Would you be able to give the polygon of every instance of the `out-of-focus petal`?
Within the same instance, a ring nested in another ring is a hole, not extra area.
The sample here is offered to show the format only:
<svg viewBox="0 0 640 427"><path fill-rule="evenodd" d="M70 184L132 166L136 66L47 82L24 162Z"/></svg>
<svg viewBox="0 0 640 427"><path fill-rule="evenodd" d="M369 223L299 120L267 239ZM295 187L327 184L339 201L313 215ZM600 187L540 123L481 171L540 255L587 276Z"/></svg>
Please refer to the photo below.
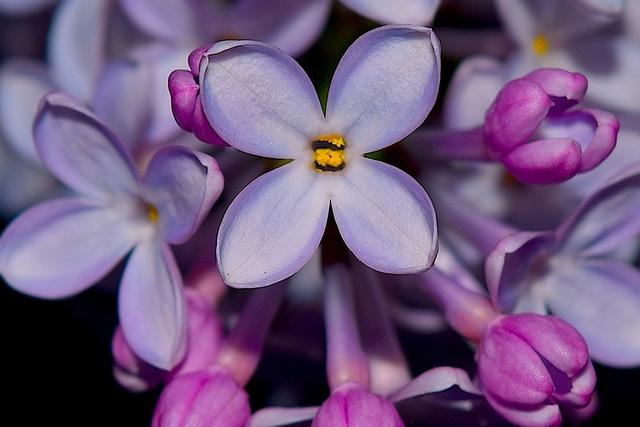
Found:
<svg viewBox="0 0 640 427"><path fill-rule="evenodd" d="M49 197L54 194L57 188L57 184L54 178L39 164L23 160L0 140L0 215L4 217L15 217L24 210Z"/></svg>
<svg viewBox="0 0 640 427"><path fill-rule="evenodd" d="M485 265L485 275L487 283L493 302L501 311L508 312L512 311L529 287L533 285L532 268L536 267L536 263L543 261L540 256L550 249L555 241L555 233L547 232L521 232L506 237L500 240L491 254L487 257Z"/></svg>
<svg viewBox="0 0 640 427"><path fill-rule="evenodd" d="M335 186L331 192L332 208L339 230L345 242L350 249L363 263L376 270L387 273L404 274L425 271L433 265L438 250L436 218L434 208L425 190L412 178L401 170L381 162L365 158L353 160L343 172L343 176L336 177Z"/></svg>
<svg viewBox="0 0 640 427"><path fill-rule="evenodd" d="M6 142L19 154L26 159L39 163L39 161L33 140L32 128L41 98L48 92L52 90L53 86L47 70L43 64L27 59L9 59L0 69L0 131Z"/></svg>
<svg viewBox="0 0 640 427"><path fill-rule="evenodd" d="M608 365L620 367L630 367L640 365L640 336L638 332L640 325L640 274L635 268L621 261L592 259L563 263L554 270L548 293L547 303L551 311L577 328L587 341L591 355L595 360Z"/></svg>
<svg viewBox="0 0 640 427"><path fill-rule="evenodd" d="M199 5L200 2L177 0L121 0L121 4L128 17L139 27L153 36L171 41L195 40L199 40L199 25L198 16L205 10Z"/></svg>
<svg viewBox="0 0 640 427"><path fill-rule="evenodd" d="M412 380L412 381L389 396L392 401L395 402L423 395L442 392L455 386L468 393L478 395L482 393L472 382L467 373L461 369L449 367L439 367L428 370Z"/></svg>
<svg viewBox="0 0 640 427"><path fill-rule="evenodd" d="M95 95L93 101L93 110L115 133L129 148L140 142L149 123L150 99L150 81L151 75L149 67L142 63L131 61L124 60L113 62L106 66L104 71L97 84Z"/></svg>
<svg viewBox="0 0 640 427"><path fill-rule="evenodd" d="M334 75L329 92L327 104L327 118L332 131L343 134L350 151L360 154L375 151L396 143L410 134L425 120L435 102L440 80L440 44L432 29L422 27L393 25L378 28L363 35L351 45L341 60Z"/></svg>
<svg viewBox="0 0 640 427"><path fill-rule="evenodd" d="M574 140L567 138L559 138L534 141L517 147L502 159L503 164L510 174L523 183L532 184L551 184L565 181L576 175L581 169L581 163L582 153L580 145Z"/></svg>
<svg viewBox="0 0 640 427"><path fill-rule="evenodd" d="M425 25L430 24L440 4L440 0L397 0L393 2L386 0L341 0L341 2L358 13L371 19L384 24L402 24Z"/></svg>
<svg viewBox="0 0 640 427"><path fill-rule="evenodd" d="M163 230L163 237L172 244L182 243L192 236L223 190L224 179L216 161L208 155L180 147L167 147L158 152L151 160L144 178L144 183L148 192L147 196L149 200L158 210L158 218Z"/></svg>
<svg viewBox="0 0 640 427"><path fill-rule="evenodd" d="M297 158L306 154L312 141L321 133L324 120L321 107L315 90L311 82L300 66L290 57L280 50L259 42L242 41L216 43L202 60L200 77L201 97L205 112L215 131L228 143L241 151L266 157L281 158Z"/></svg>
<svg viewBox="0 0 640 427"><path fill-rule="evenodd" d="M580 253L584 255L595 256L610 252L618 248L640 231L640 216L638 212L640 208L640 165L635 164L620 174L597 192L584 201L570 217L566 219L558 229L558 236L562 243L561 247L563 252L570 254Z"/></svg>
<svg viewBox="0 0 640 427"><path fill-rule="evenodd" d="M135 224L119 209L101 207L80 199L60 199L38 205L28 210L11 223L2 236L0 243L0 271L7 282L16 289L27 294L44 298L62 298L80 292L96 282L112 269L119 260L124 257L140 236Z"/></svg>
<svg viewBox="0 0 640 427"><path fill-rule="evenodd" d="M601 36L579 39L567 46L566 50L558 50L550 54L547 60L555 66L560 68L581 70L588 78L589 84L587 99L599 107L611 110L629 112L635 114L640 113L640 106L637 101L640 97L640 88L637 84L637 71L640 67L640 45L624 37ZM593 52L600 52L600 55L594 55Z"/></svg>
<svg viewBox="0 0 640 427"><path fill-rule="evenodd" d="M139 243L134 250L126 266L120 287L118 299L120 324L126 340L139 357L153 366L169 371L180 362L186 350L187 342L187 318L181 278L176 262L168 246L156 237L151 237Z"/></svg>
<svg viewBox="0 0 640 427"><path fill-rule="evenodd" d="M465 129L475 127L483 124L486 112L507 79L503 65L492 57L476 56L463 61L456 71L446 93L443 117L446 128Z"/></svg>
<svg viewBox="0 0 640 427"><path fill-rule="evenodd" d="M103 0L64 0L56 10L52 23L48 47L48 56L53 77L57 85L65 91L86 102L91 100L106 56L106 36L109 16L112 6L111 2Z"/></svg>
<svg viewBox="0 0 640 427"><path fill-rule="evenodd" d="M14 15L31 13L36 12L49 6L55 3L56 0L0 0L0 10L3 14Z"/></svg>
<svg viewBox="0 0 640 427"><path fill-rule="evenodd" d="M238 34L244 38L263 41L280 48L295 57L307 50L318 38L325 26L332 3L331 0L246 0L238 3L237 7L232 11L229 23L228 34Z"/></svg>
<svg viewBox="0 0 640 427"><path fill-rule="evenodd" d="M42 162L57 178L76 191L97 198L108 199L115 195L134 194L137 190L137 178L129 155L115 135L96 117L75 100L61 93L52 93L44 99L34 125L34 137L36 146Z"/></svg>
<svg viewBox="0 0 640 427"><path fill-rule="evenodd" d="M225 214L219 229L216 253L220 272L225 282L230 286L242 288L254 288L268 285L289 277L301 268L312 256L318 246L325 228L329 207L329 199L322 181L326 177L312 171L308 165L295 161L260 177L247 186L234 200Z"/></svg>
<svg viewBox="0 0 640 427"><path fill-rule="evenodd" d="M496 0L495 4L502 23L507 33L519 44L524 47L528 47L528 43L536 36L540 28L539 20L539 16L552 11L552 5L550 0L533 1L525 0Z"/></svg>
<svg viewBox="0 0 640 427"><path fill-rule="evenodd" d="M306 407L286 408L275 407L271 408L265 408L258 411L253 414L248 427L270 427L283 426L307 421L312 419L318 411L319 407Z"/></svg>

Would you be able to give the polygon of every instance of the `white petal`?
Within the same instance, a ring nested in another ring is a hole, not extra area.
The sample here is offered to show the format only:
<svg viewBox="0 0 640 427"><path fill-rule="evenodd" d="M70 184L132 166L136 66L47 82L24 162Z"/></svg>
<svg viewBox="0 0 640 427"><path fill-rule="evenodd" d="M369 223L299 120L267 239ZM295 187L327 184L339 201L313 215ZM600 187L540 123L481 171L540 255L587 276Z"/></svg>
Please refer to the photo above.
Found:
<svg viewBox="0 0 640 427"><path fill-rule="evenodd" d="M331 130L344 136L351 151L358 153L372 152L395 143L412 133L426 118L435 102L440 80L440 44L432 29L410 26L385 26L367 33L353 43L342 58L332 80L327 103L327 117Z"/></svg>
<svg viewBox="0 0 640 427"><path fill-rule="evenodd" d="M340 232L348 247L363 263L376 270L388 273L405 274L425 271L433 265L438 248L435 210L425 190L412 178L401 170L381 162L364 158L352 160L346 167L342 176L336 177L335 186L331 192L332 208Z"/></svg>
<svg viewBox="0 0 640 427"><path fill-rule="evenodd" d="M224 280L230 287L251 288L265 286L287 278L299 270L312 256L319 243L325 228L329 206L329 202L322 176L312 171L309 165L295 161L260 177L247 186L234 200L225 214L218 233L217 252L218 266Z"/></svg>

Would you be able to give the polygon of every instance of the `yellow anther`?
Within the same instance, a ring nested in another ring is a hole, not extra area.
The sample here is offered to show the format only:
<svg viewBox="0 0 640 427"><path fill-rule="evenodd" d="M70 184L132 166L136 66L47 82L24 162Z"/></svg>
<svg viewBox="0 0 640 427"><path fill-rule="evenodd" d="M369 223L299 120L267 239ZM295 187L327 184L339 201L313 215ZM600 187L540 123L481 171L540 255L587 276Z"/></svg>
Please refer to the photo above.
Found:
<svg viewBox="0 0 640 427"><path fill-rule="evenodd" d="M538 56L542 56L548 53L549 49L549 42L547 38L541 35L537 35L532 39L531 47L534 53Z"/></svg>
<svg viewBox="0 0 640 427"><path fill-rule="evenodd" d="M338 171L343 169L345 165L345 155L344 150L346 144L342 136L338 135L323 135L318 137L312 142L313 156L313 166L317 171L330 172Z"/></svg>
<svg viewBox="0 0 640 427"><path fill-rule="evenodd" d="M152 205L148 205L147 208L147 214L148 218L152 223L156 223L159 219L159 215L158 211L156 207Z"/></svg>

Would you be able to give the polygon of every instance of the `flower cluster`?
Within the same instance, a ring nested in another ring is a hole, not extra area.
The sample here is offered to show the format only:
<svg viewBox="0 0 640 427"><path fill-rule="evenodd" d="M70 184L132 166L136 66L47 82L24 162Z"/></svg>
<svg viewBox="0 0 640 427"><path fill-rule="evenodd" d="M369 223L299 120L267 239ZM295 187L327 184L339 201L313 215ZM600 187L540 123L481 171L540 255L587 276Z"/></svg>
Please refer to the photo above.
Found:
<svg viewBox="0 0 640 427"><path fill-rule="evenodd" d="M0 17L34 38L11 35L0 51L7 58L0 66L0 215L7 221L0 239L0 276L15 291L43 299L67 299L97 285L117 304L117 322L110 322L113 379L124 389L157 398L153 414L147 414L153 427L269 427L304 423L313 427L388 427L461 424L547 426L588 419L597 412L596 372L600 364L617 368L640 367L640 274L636 269L640 228L640 131L640 86L635 82L640 65L640 10L632 0L497 0L493 3L462 0L240 0L236 1L126 0L0 0ZM20 56L37 45L43 15L48 26L46 60ZM468 345L441 344L436 333L461 337ZM470 25L456 28L439 27L440 16ZM449 77L443 59L461 62Z"/></svg>

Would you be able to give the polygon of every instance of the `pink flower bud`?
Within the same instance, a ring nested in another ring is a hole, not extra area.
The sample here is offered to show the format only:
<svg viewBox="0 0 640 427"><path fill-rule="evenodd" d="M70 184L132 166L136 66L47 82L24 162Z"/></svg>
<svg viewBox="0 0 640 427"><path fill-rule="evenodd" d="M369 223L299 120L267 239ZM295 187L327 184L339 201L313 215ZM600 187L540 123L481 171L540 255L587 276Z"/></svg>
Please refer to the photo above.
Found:
<svg viewBox="0 0 640 427"><path fill-rule="evenodd" d="M476 357L481 388L492 407L509 421L522 426L548 426L557 425L562 421L560 406L573 409L588 406L594 392L596 379L589 357L587 346L581 335L567 323L556 317L526 313L499 317L490 323L479 345Z"/></svg>
<svg viewBox="0 0 640 427"><path fill-rule="evenodd" d="M152 427L246 427L251 415L247 394L225 370L216 366L207 369L178 376L168 383L161 395L155 410L152 422Z"/></svg>
<svg viewBox="0 0 640 427"><path fill-rule="evenodd" d="M174 117L178 125L184 130L188 132L192 132L198 139L206 143L221 146L227 145L217 134L211 126L205 114L201 103L199 81L199 64L204 54L210 46L206 45L195 49L189 56L188 63L191 70L175 70L170 74L168 84L171 97L171 106Z"/></svg>
<svg viewBox="0 0 640 427"><path fill-rule="evenodd" d="M507 83L499 93L486 114L484 126L484 135L490 157L503 163L507 170L520 181L531 184L547 184L565 181L580 173L587 172L601 163L612 151L616 143L619 121L611 114L604 111L588 109L569 109L584 98L587 87L587 80L582 74L569 72L561 69L539 69L523 77Z"/></svg>
<svg viewBox="0 0 640 427"><path fill-rule="evenodd" d="M341 385L334 389L330 396L321 406L312 423L312 427L352 427L367 426L390 427L403 427L404 425L397 411L392 403L382 396L370 392L359 385L349 382Z"/></svg>

